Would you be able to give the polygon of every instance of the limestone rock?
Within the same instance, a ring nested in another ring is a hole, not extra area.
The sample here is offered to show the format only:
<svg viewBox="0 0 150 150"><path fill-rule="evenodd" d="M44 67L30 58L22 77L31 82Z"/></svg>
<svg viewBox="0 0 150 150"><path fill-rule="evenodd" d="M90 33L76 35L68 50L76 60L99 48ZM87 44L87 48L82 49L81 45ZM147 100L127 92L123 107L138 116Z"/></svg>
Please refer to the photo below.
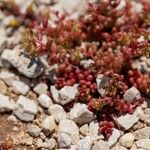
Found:
<svg viewBox="0 0 150 150"><path fill-rule="evenodd" d="M7 90L7 87L5 83L1 80L0 81L0 93L2 94L6 94Z"/></svg>
<svg viewBox="0 0 150 150"><path fill-rule="evenodd" d="M43 131L46 132L44 133L48 135L49 134L55 130L57 126L56 124L53 116L48 116L43 120L42 125Z"/></svg>
<svg viewBox="0 0 150 150"><path fill-rule="evenodd" d="M84 68L88 68L90 65L94 64L94 61L90 59L86 59L88 60L82 60L80 63L80 65L84 67Z"/></svg>
<svg viewBox="0 0 150 150"><path fill-rule="evenodd" d="M139 149L150 150L150 139L141 139L137 141L136 144L137 148Z"/></svg>
<svg viewBox="0 0 150 150"><path fill-rule="evenodd" d="M105 91L104 87L106 84L110 79L111 78L103 75L104 74L99 74L97 78L96 79L98 92L102 95L100 96L105 96Z"/></svg>
<svg viewBox="0 0 150 150"><path fill-rule="evenodd" d="M133 115L138 116L140 116L144 114L144 112L142 108L141 107L137 107L134 112Z"/></svg>
<svg viewBox="0 0 150 150"><path fill-rule="evenodd" d="M77 145L76 150L91 150L93 142L93 138L91 136L87 136L85 137L77 143Z"/></svg>
<svg viewBox="0 0 150 150"><path fill-rule="evenodd" d="M50 150L54 149L56 145L56 140L54 138L50 138L50 139L46 141L46 143L45 148L46 148Z"/></svg>
<svg viewBox="0 0 150 150"><path fill-rule="evenodd" d="M59 90L57 90L55 86L51 86L50 89L52 96L54 102L59 103L60 103L59 96Z"/></svg>
<svg viewBox="0 0 150 150"><path fill-rule="evenodd" d="M134 141L134 137L132 133L127 133L121 137L120 140L120 144L126 148L130 148L132 145Z"/></svg>
<svg viewBox="0 0 150 150"><path fill-rule="evenodd" d="M138 122L139 118L138 117L134 115L127 114L125 115L120 117L116 119L117 123L123 128L126 130L130 129L134 124Z"/></svg>
<svg viewBox="0 0 150 150"><path fill-rule="evenodd" d="M12 86L12 82L16 79L16 77L14 73L6 70L2 70L0 73L0 79L2 79L8 86Z"/></svg>
<svg viewBox="0 0 150 150"><path fill-rule="evenodd" d="M31 58L26 54L17 49L18 50L11 50L5 49L2 54L1 57L1 59L8 62L14 67L21 73L25 76L31 78L35 78L41 74L43 72L44 68L42 63L40 59L35 57L33 58Z"/></svg>
<svg viewBox="0 0 150 150"><path fill-rule="evenodd" d="M14 92L17 94L19 94L26 95L27 93L30 89L30 87L28 85L21 81L14 80L12 83L12 87Z"/></svg>
<svg viewBox="0 0 150 150"><path fill-rule="evenodd" d="M62 133L64 132L58 134L58 142L59 148L70 148L71 144L71 140L70 136L66 133Z"/></svg>
<svg viewBox="0 0 150 150"><path fill-rule="evenodd" d="M96 142L92 148L92 150L110 150L110 148L108 142L102 141L104 140L98 140L100 141Z"/></svg>
<svg viewBox="0 0 150 150"><path fill-rule="evenodd" d="M88 123L89 123L93 120L95 119L95 115L90 111L88 110L87 105L79 103L76 103L72 109L71 110L69 114L70 114L70 119L73 120L78 124L82 125Z"/></svg>
<svg viewBox="0 0 150 150"><path fill-rule="evenodd" d="M96 141L102 139L104 139L104 136L98 131L99 127L99 123L96 121L92 121L89 125L89 134L93 137L94 137Z"/></svg>
<svg viewBox="0 0 150 150"><path fill-rule="evenodd" d="M131 87L131 88L127 90L123 96L123 97L125 100L130 102L134 100L135 99L140 99L141 97L140 93L135 87Z"/></svg>
<svg viewBox="0 0 150 150"><path fill-rule="evenodd" d="M43 107L46 108L48 108L53 105L52 99L46 94L41 94L38 99L39 104Z"/></svg>
<svg viewBox="0 0 150 150"><path fill-rule="evenodd" d="M85 136L86 135L87 135L89 131L89 127L88 124L84 124L86 125L81 126L79 130L81 134Z"/></svg>
<svg viewBox="0 0 150 150"><path fill-rule="evenodd" d="M67 118L67 114L61 105L55 104L51 106L48 111L51 115L55 118L56 122L60 122L62 120Z"/></svg>
<svg viewBox="0 0 150 150"><path fill-rule="evenodd" d="M75 97L78 91L77 88L77 86L66 86L62 88L59 92L59 97L58 95L61 104L64 105L70 102L75 99Z"/></svg>
<svg viewBox="0 0 150 150"><path fill-rule="evenodd" d="M33 120L38 111L38 106L34 101L23 96L19 96L19 97L14 110L14 113L20 120L28 122L30 121L34 121Z"/></svg>
<svg viewBox="0 0 150 150"><path fill-rule="evenodd" d="M33 90L34 90L34 92L38 94L38 95L45 94L47 93L48 87L45 83L40 83L36 85Z"/></svg>
<svg viewBox="0 0 150 150"><path fill-rule="evenodd" d="M9 97L4 95L0 93L0 113L7 112L11 111L14 107L14 103L11 101L10 101Z"/></svg>
<svg viewBox="0 0 150 150"><path fill-rule="evenodd" d="M134 132L133 133L134 136L136 140L143 139L149 139L150 137L150 127L144 127L144 128L137 130Z"/></svg>
<svg viewBox="0 0 150 150"><path fill-rule="evenodd" d="M28 125L28 133L33 137L38 137L41 131L41 129L36 125L30 124L32 125Z"/></svg>
<svg viewBox="0 0 150 150"><path fill-rule="evenodd" d="M72 142L70 143L75 144L79 141L79 131L78 127L74 121L68 119L64 119L59 122L58 131L60 133L68 133L66 134L70 135Z"/></svg>
<svg viewBox="0 0 150 150"><path fill-rule="evenodd" d="M113 130L112 134L109 139L108 142L110 147L114 146L114 144L116 144L121 135L121 132L118 130L114 128L113 129Z"/></svg>

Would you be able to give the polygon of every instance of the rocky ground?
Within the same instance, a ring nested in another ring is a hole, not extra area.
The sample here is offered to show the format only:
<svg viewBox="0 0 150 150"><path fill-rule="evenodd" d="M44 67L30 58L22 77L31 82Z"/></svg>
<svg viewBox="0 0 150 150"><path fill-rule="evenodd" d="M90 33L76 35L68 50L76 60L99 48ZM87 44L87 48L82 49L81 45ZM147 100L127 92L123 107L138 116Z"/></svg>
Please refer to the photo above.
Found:
<svg viewBox="0 0 150 150"><path fill-rule="evenodd" d="M78 103L67 113L62 106L70 101L75 97L76 91L76 87L72 87L67 89L64 88L58 92L53 86L49 87L44 83L39 83L40 79L39 75L44 72L46 73L53 68L46 70L46 64L43 63L43 58L39 59L31 59L20 49L19 45L21 33L24 29L21 25L17 30L13 31L11 27L6 28L14 16L5 16L0 10L0 55L0 120L0 149L6 148L4 149L21 150L37 150L35 149L48 150L56 149L63 150L137 150L150 150L150 115L149 98L146 99L141 106L137 107L133 114L127 114L118 118L114 118L114 119L118 125L118 129L114 129L112 134L108 141L104 140L104 136L98 133L98 124L93 113L88 110L85 104ZM53 9L57 9L61 10L66 9L66 6L71 6L68 10L72 17L78 17L78 13L82 13L85 1L82 2L78 0L76 4L73 2L68 2L68 4L64 5L64 0L53 5ZM140 67L144 66L144 69L150 70L150 60L143 57L139 62L135 62L135 67ZM38 0L40 11L44 10L51 0ZM131 91L134 97L139 96L137 89L132 89ZM47 95L49 88L51 91L53 99L52 99ZM24 11L26 3L19 4ZM80 2L80 8L78 3L78 2ZM30 3L30 0L26 1Z"/></svg>

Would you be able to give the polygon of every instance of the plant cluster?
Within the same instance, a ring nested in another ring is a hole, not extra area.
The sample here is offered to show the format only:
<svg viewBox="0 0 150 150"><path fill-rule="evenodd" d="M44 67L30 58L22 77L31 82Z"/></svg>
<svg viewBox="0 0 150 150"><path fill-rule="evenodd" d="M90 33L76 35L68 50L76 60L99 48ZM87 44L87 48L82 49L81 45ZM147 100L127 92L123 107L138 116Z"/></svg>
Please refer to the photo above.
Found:
<svg viewBox="0 0 150 150"><path fill-rule="evenodd" d="M66 19L66 16L60 16L58 12L55 14L57 18L53 25L48 22L48 18L43 18L41 23L38 19L33 19L34 21L31 26L27 30L23 38L23 48L32 56L38 56L46 53L48 57L47 60L49 65L57 64L58 68L55 70L57 78L54 84L58 90L67 85L72 86L78 83L78 93L75 100L64 107L68 110L77 101L87 104L89 110L96 114L99 122L99 131L107 137L111 135L113 127L117 125L113 122L113 117L126 113L132 113L136 106L137 106L141 103L142 99L136 99L132 102L128 102L123 99L123 96L126 90L133 86L137 87L143 95L150 91L150 74L141 72L140 70L134 70L132 67L132 60L137 59L143 55L150 58L150 30L148 29L150 25L150 3L146 0L142 0L137 3L143 8L137 14L132 1L124 0L125 4L121 9L120 6L120 0L103 0L94 4L90 4L86 13L77 20L72 20ZM99 74L109 77L111 79L104 85L105 95L101 95L98 91L96 80ZM81 63L82 60L89 60L89 59L95 62L85 67Z"/></svg>

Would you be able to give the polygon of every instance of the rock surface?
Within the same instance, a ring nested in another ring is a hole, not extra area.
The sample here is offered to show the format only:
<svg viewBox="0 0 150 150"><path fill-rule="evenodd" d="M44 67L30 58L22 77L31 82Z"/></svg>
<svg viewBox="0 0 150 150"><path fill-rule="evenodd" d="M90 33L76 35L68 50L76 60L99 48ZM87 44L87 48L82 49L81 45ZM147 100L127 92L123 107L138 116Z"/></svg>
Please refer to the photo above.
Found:
<svg viewBox="0 0 150 150"><path fill-rule="evenodd" d="M7 112L11 111L14 107L14 103L11 101L10 101L9 97L2 94L0 94L0 113Z"/></svg>
<svg viewBox="0 0 150 150"><path fill-rule="evenodd" d="M75 97L78 91L77 88L77 86L66 86L62 88L59 92L59 97L58 95L61 104L64 105L70 102L75 99Z"/></svg>
<svg viewBox="0 0 150 150"><path fill-rule="evenodd" d="M68 119L64 119L60 121L58 128L58 132L60 133L64 133L68 134L71 138L72 142L70 143L75 144L79 141L79 131L78 127L74 121Z"/></svg>
<svg viewBox="0 0 150 150"><path fill-rule="evenodd" d="M136 147L139 149L149 150L150 148L150 139L141 139L136 142Z"/></svg>
<svg viewBox="0 0 150 150"><path fill-rule="evenodd" d="M120 117L116 119L117 123L123 128L126 130L130 129L134 124L138 122L139 118L138 117L134 115L127 114L125 115Z"/></svg>
<svg viewBox="0 0 150 150"><path fill-rule="evenodd" d="M71 144L71 137L66 133L62 133L64 132L58 134L58 142L59 148L70 148Z"/></svg>
<svg viewBox="0 0 150 150"><path fill-rule="evenodd" d="M119 137L120 139L121 134L122 133L118 130L114 128L113 127L113 131L112 134L109 139L108 142L110 147L114 146L118 141Z"/></svg>
<svg viewBox="0 0 150 150"><path fill-rule="evenodd" d="M71 110L69 114L71 115L69 115L71 120L73 120L78 124L82 125L88 123L89 123L93 120L95 119L95 115L90 111L88 110L87 105L79 103L76 103L72 109Z"/></svg>
<svg viewBox="0 0 150 150"><path fill-rule="evenodd" d="M55 130L57 126L56 124L53 116L48 116L43 120L42 125L43 131L46 132L44 133L48 135L49 134Z"/></svg>
<svg viewBox="0 0 150 150"><path fill-rule="evenodd" d="M19 97L14 110L14 113L20 120L28 122L30 121L34 121L33 120L38 111L38 106L34 101L23 96L19 96Z"/></svg>
<svg viewBox="0 0 150 150"><path fill-rule="evenodd" d="M130 148L132 145L134 141L134 135L131 133L127 133L121 137L120 139L120 143L123 147L127 148Z"/></svg>
<svg viewBox="0 0 150 150"><path fill-rule="evenodd" d="M102 74L99 74L97 78L96 79L98 92L102 95L100 96L104 96L105 95L105 91L104 87L106 84L110 79L110 77L107 77Z"/></svg>
<svg viewBox="0 0 150 150"><path fill-rule="evenodd" d="M28 125L28 133L33 137L38 137L40 135L41 129L36 125L34 125L30 124L32 125Z"/></svg>
<svg viewBox="0 0 150 150"><path fill-rule="evenodd" d="M134 100L135 99L140 99L141 97L140 93L135 87L131 87L133 88L128 89L123 96L123 97L125 100L130 102Z"/></svg>
<svg viewBox="0 0 150 150"><path fill-rule="evenodd" d="M91 136L87 136L85 137L77 143L77 145L76 150L91 150L93 142L93 138Z"/></svg>
<svg viewBox="0 0 150 150"><path fill-rule="evenodd" d="M57 104L55 104L51 106L48 111L51 115L55 118L56 122L60 122L62 120L67 118L67 114L64 110L62 106Z"/></svg>
<svg viewBox="0 0 150 150"><path fill-rule="evenodd" d="M150 127L144 127L144 128L137 130L134 132L133 133L134 136L136 140L142 139L146 139L150 138Z"/></svg>
<svg viewBox="0 0 150 150"><path fill-rule="evenodd" d="M38 95L45 94L47 93L48 87L45 83L40 83L36 85L33 90L34 90L34 92L38 94Z"/></svg>
<svg viewBox="0 0 150 150"><path fill-rule="evenodd" d="M9 62L13 67L14 67L21 73L25 76L31 78L35 78L41 74L43 72L44 68L42 62L41 63L40 59L36 58L31 58L26 54L22 52L20 51L22 50L11 50L5 49L7 50L4 50L1 56L2 60Z"/></svg>
<svg viewBox="0 0 150 150"><path fill-rule="evenodd" d="M52 99L46 94L41 94L38 99L39 104L43 107L46 108L48 108L53 105Z"/></svg>
<svg viewBox="0 0 150 150"><path fill-rule="evenodd" d="M27 93L30 89L30 87L28 85L21 81L14 80L12 83L12 87L14 92L18 94L26 95Z"/></svg>
<svg viewBox="0 0 150 150"><path fill-rule="evenodd" d="M8 86L12 86L12 82L16 79L16 77L14 73L6 70L1 70L0 75L0 79L2 79Z"/></svg>
<svg viewBox="0 0 150 150"><path fill-rule="evenodd" d="M110 150L110 148L108 142L107 142L100 140L97 142L96 142L92 148L92 150Z"/></svg>

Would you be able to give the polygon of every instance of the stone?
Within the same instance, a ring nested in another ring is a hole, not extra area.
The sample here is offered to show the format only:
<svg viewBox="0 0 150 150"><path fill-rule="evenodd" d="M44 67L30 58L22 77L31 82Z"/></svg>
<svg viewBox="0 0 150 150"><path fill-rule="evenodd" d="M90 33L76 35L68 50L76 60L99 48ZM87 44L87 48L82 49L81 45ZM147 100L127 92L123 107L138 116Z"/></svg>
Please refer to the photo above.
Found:
<svg viewBox="0 0 150 150"><path fill-rule="evenodd" d="M136 140L143 139L149 139L150 137L150 127L144 127L144 128L137 130L134 132L133 133L134 136Z"/></svg>
<svg viewBox="0 0 150 150"><path fill-rule="evenodd" d="M145 114L150 114L150 108L146 108L144 111Z"/></svg>
<svg viewBox="0 0 150 150"><path fill-rule="evenodd" d="M118 141L119 137L120 139L121 134L122 133L118 130L114 128L113 127L113 131L111 136L109 137L108 142L110 147L114 146Z"/></svg>
<svg viewBox="0 0 150 150"><path fill-rule="evenodd" d="M8 112L12 110L13 110L14 106L13 100L12 102L9 98L9 97L4 95L0 93L0 113Z"/></svg>
<svg viewBox="0 0 150 150"><path fill-rule="evenodd" d="M105 89L104 88L106 84L111 78L103 75L104 74L99 74L96 79L97 87L98 92L102 95L100 96L105 96Z"/></svg>
<svg viewBox="0 0 150 150"><path fill-rule="evenodd" d="M119 145L119 143L116 144L116 145L111 148L111 150L128 150L128 149L124 147Z"/></svg>
<svg viewBox="0 0 150 150"><path fill-rule="evenodd" d="M70 148L71 144L71 138L68 134L61 132L63 133L59 133L58 136L58 144L59 148Z"/></svg>
<svg viewBox="0 0 150 150"><path fill-rule="evenodd" d="M47 116L43 121L42 123L42 127L45 134L48 135L54 131L56 129L57 125L56 124L53 116Z"/></svg>
<svg viewBox="0 0 150 150"><path fill-rule="evenodd" d="M136 108L133 114L134 115L139 117L140 116L144 114L144 111L143 110L140 106Z"/></svg>
<svg viewBox="0 0 150 150"><path fill-rule="evenodd" d="M79 130L81 134L85 136L86 135L89 133L89 128L88 124L84 124L86 125L81 126Z"/></svg>
<svg viewBox="0 0 150 150"><path fill-rule="evenodd" d="M49 106L48 112L55 118L56 122L60 122L62 120L67 118L68 117L67 114L61 105L56 104L52 105L50 108Z"/></svg>
<svg viewBox="0 0 150 150"><path fill-rule="evenodd" d="M46 139L46 135L42 132L40 132L40 138L45 141Z"/></svg>
<svg viewBox="0 0 150 150"><path fill-rule="evenodd" d="M149 119L144 122L148 125L146 126L150 126L150 119Z"/></svg>
<svg viewBox="0 0 150 150"><path fill-rule="evenodd" d="M78 91L77 88L77 86L66 86L62 88L59 92L58 97L61 104L64 105L74 100L76 95Z"/></svg>
<svg viewBox="0 0 150 150"><path fill-rule="evenodd" d="M78 142L77 145L76 150L91 150L93 142L93 138L91 136L87 136L85 137Z"/></svg>
<svg viewBox="0 0 150 150"><path fill-rule="evenodd" d="M57 78L56 75L56 71L58 67L58 64L56 64L49 66L49 64L47 69L45 69L45 78L49 80L52 84L54 84Z"/></svg>
<svg viewBox="0 0 150 150"><path fill-rule="evenodd" d="M21 81L14 80L12 83L12 87L14 92L17 94L19 94L26 95L27 93L30 89L30 87L28 85Z"/></svg>
<svg viewBox="0 0 150 150"><path fill-rule="evenodd" d="M52 99L46 94L41 94L38 99L39 104L43 107L46 108L48 108L53 105Z"/></svg>
<svg viewBox="0 0 150 150"><path fill-rule="evenodd" d="M144 114L140 116L140 120L144 122L147 122L145 121L150 120L150 114Z"/></svg>
<svg viewBox="0 0 150 150"><path fill-rule="evenodd" d="M140 94L139 90L138 90L134 87L132 87L128 89L123 96L124 100L128 101L129 102L130 102L136 99L140 99L141 98L141 94Z"/></svg>
<svg viewBox="0 0 150 150"><path fill-rule="evenodd" d="M80 65L84 67L85 68L87 68L91 65L95 63L93 60L89 59L85 60L87 59L80 61Z"/></svg>
<svg viewBox="0 0 150 150"><path fill-rule="evenodd" d="M37 149L38 148L44 147L43 146L43 140L39 138L38 138L36 142Z"/></svg>
<svg viewBox="0 0 150 150"><path fill-rule="evenodd" d="M131 150L144 150L142 149L137 149L135 142L130 149Z"/></svg>
<svg viewBox="0 0 150 150"><path fill-rule="evenodd" d="M96 121L92 121L89 125L89 134L92 136L97 140L104 139L104 136L98 131L99 127L99 123Z"/></svg>
<svg viewBox="0 0 150 150"><path fill-rule="evenodd" d="M34 1L30 0L23 1L17 0L15 0L15 5L16 3L19 7L22 14L25 14L26 13L28 8L32 3Z"/></svg>
<svg viewBox="0 0 150 150"><path fill-rule="evenodd" d="M0 79L2 79L8 86L12 86L12 82L16 79L16 77L14 73L6 70L2 70L0 73Z"/></svg>
<svg viewBox="0 0 150 150"><path fill-rule="evenodd" d="M13 50L5 49L1 55L1 58L4 62L5 61L9 63L19 71L20 73L29 78L35 78L37 77L43 72L44 68L42 63L40 59L37 57L30 58L29 55L28 55L21 51L23 50Z"/></svg>
<svg viewBox="0 0 150 150"><path fill-rule="evenodd" d="M33 143L33 138L32 137L28 137L24 139L23 139L22 143L23 142L22 144L26 144L24 145L31 146Z"/></svg>
<svg viewBox="0 0 150 150"><path fill-rule="evenodd" d="M76 103L72 109L71 110L69 114L70 119L75 121L77 124L82 125L88 123L89 123L96 118L94 114L90 111L88 110L87 105L79 103Z"/></svg>
<svg viewBox="0 0 150 150"><path fill-rule="evenodd" d="M55 86L51 86L50 89L52 96L54 102L59 103L60 103L59 98L59 90L56 89Z"/></svg>
<svg viewBox="0 0 150 150"><path fill-rule="evenodd" d="M1 80L0 81L0 93L2 94L6 94L7 90L7 87L5 83Z"/></svg>
<svg viewBox="0 0 150 150"><path fill-rule="evenodd" d="M79 140L79 131L78 127L74 121L68 119L64 119L59 122L58 131L59 133L63 132L64 133L68 133L66 134L70 135L72 142L71 142L73 145L77 143Z"/></svg>
<svg viewBox="0 0 150 150"><path fill-rule="evenodd" d="M50 5L52 2L52 0L36 0L36 3L41 4Z"/></svg>
<svg viewBox="0 0 150 150"><path fill-rule="evenodd" d="M14 110L14 113L20 120L28 122L30 121L34 121L33 120L38 111L38 106L34 101L23 96L19 96L19 97Z"/></svg>
<svg viewBox="0 0 150 150"><path fill-rule="evenodd" d="M62 14L66 12L66 13L70 14L69 17L69 18L74 19L80 18L78 17L83 14L84 14L84 11L85 13L87 7L87 3L86 0L80 0L72 1L60 0L62 1L58 1L58 3L52 7L50 8L54 11L60 11L58 12Z"/></svg>
<svg viewBox="0 0 150 150"><path fill-rule="evenodd" d="M148 105L147 101L143 101L142 105L141 103L141 108L144 109L145 109L149 106Z"/></svg>
<svg viewBox="0 0 150 150"><path fill-rule="evenodd" d="M130 148L132 145L134 141L134 135L131 133L127 133L123 135L120 139L120 145L126 148Z"/></svg>
<svg viewBox="0 0 150 150"><path fill-rule="evenodd" d="M28 126L28 133L33 137L38 137L40 135L41 129L36 125L31 124L29 125Z"/></svg>
<svg viewBox="0 0 150 150"><path fill-rule="evenodd" d="M14 124L15 125L17 125L18 121L16 117L17 116L11 115L9 116L8 116L7 120Z"/></svg>
<svg viewBox="0 0 150 150"><path fill-rule="evenodd" d="M117 124L118 124L125 130L127 130L131 128L134 124L138 122L139 118L138 117L134 115L127 114L118 118L116 118L116 120Z"/></svg>
<svg viewBox="0 0 150 150"><path fill-rule="evenodd" d="M7 42L7 38L5 36L1 36L0 39L0 55L4 49L5 47L6 49Z"/></svg>
<svg viewBox="0 0 150 150"><path fill-rule="evenodd" d="M34 90L34 92L38 94L38 95L45 94L47 93L48 87L45 83L40 83L36 85L33 90Z"/></svg>
<svg viewBox="0 0 150 150"><path fill-rule="evenodd" d="M47 145L44 147L47 148L50 150L54 149L56 145L56 140L54 138L50 138L47 142L46 140Z"/></svg>
<svg viewBox="0 0 150 150"><path fill-rule="evenodd" d="M96 142L92 148L92 150L110 150L110 148L108 142L102 141L104 140L100 140Z"/></svg>
<svg viewBox="0 0 150 150"><path fill-rule="evenodd" d="M141 139L137 141L135 142L137 143L135 143L138 149L150 150L150 139Z"/></svg>

